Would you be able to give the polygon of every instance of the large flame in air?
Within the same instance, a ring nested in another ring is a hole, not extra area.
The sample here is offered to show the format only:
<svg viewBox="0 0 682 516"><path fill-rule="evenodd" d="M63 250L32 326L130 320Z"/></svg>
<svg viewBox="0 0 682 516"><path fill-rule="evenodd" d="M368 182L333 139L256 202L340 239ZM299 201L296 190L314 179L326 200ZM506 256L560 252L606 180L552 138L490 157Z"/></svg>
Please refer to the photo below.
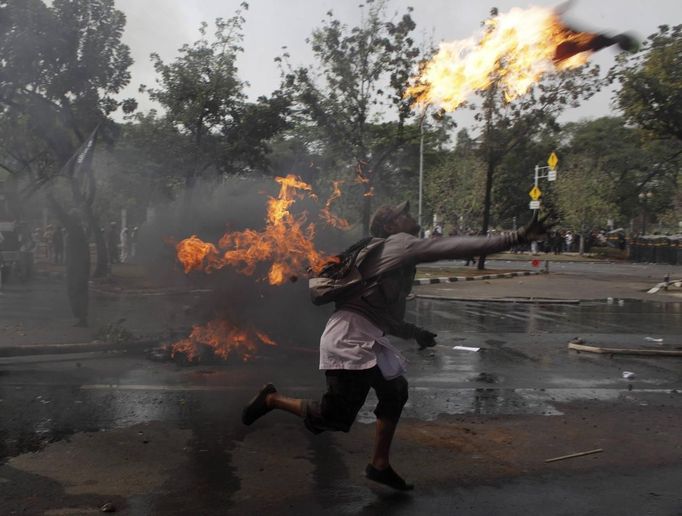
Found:
<svg viewBox="0 0 682 516"><path fill-rule="evenodd" d="M257 330L239 328L224 319L215 319L204 325L194 325L189 337L174 343L171 347L171 354L174 358L177 353L183 353L189 361L193 361L199 356L201 346L211 347L214 355L226 360L232 353L238 355L243 361L247 361L254 357L259 343L272 346L276 344L268 335Z"/></svg>
<svg viewBox="0 0 682 516"><path fill-rule="evenodd" d="M265 229L261 231L249 229L237 232L224 233L217 246L203 241L194 235L176 244L177 259L182 263L185 273L195 270L210 272L228 266L236 267L239 272L246 275L252 275L259 263L268 262L270 266L268 273L268 282L273 285L281 285L289 279L293 280L310 269L318 271L333 258L317 251L313 243L316 227L311 223L307 224L305 214L296 216L289 211L292 204L306 193L312 193L309 185L292 174L285 177L276 177L280 187L278 196L268 198L267 216Z"/></svg>
<svg viewBox="0 0 682 516"><path fill-rule="evenodd" d="M438 53L425 64L418 77L413 79L404 96L421 105L433 104L448 111L454 111L474 92L486 89L496 80L509 101L527 92L544 74L561 69L574 68L586 63L591 53L587 44L595 35L588 33L577 32L565 26L555 11L549 8L531 7L527 9L513 8L508 12L486 20L482 33L477 37L451 42L441 43ZM586 50L558 60L557 49L567 43Z"/></svg>

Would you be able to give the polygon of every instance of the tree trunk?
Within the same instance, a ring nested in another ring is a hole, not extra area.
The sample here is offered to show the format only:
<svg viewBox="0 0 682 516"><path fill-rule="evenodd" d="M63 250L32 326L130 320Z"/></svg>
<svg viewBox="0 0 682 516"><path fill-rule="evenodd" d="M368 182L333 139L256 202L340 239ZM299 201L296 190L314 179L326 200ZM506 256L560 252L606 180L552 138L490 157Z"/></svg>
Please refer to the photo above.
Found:
<svg viewBox="0 0 682 516"><path fill-rule="evenodd" d="M86 212L91 235L95 243L96 249L96 263L93 278L105 277L109 272L109 255L103 231L100 230L99 219L92 211L92 210L89 206Z"/></svg>
<svg viewBox="0 0 682 516"><path fill-rule="evenodd" d="M485 138L487 149L487 164L485 194L483 212L483 221L481 231L481 236L487 236L489 228L492 199L492 189L495 166L493 148L493 137L492 132L494 111L495 107L496 83L492 84L487 93L485 118L486 122ZM486 257L480 256L478 262L478 270L484 270Z"/></svg>
<svg viewBox="0 0 682 516"><path fill-rule="evenodd" d="M481 235L485 236L488 234L490 219L490 215L492 200L492 188L494 176L494 171L495 167L491 157L490 157L487 165L486 180L484 204L483 219ZM478 262L478 270L485 270L485 256L480 256Z"/></svg>

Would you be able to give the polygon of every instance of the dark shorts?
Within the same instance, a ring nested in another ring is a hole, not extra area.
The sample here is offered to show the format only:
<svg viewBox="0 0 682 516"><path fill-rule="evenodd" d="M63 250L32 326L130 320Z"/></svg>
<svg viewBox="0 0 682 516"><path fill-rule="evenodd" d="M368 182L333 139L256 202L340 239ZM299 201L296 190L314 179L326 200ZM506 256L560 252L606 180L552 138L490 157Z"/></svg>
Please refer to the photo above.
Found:
<svg viewBox="0 0 682 516"><path fill-rule="evenodd" d="M391 380L385 380L378 367L364 370L326 370L327 391L322 397L320 401L306 401L304 422L306 427L312 432L316 434L326 430L348 432L358 413L364 404L370 388L374 389L378 399L378 403L374 411L377 418L397 421L408 398L408 384L405 378L400 376Z"/></svg>

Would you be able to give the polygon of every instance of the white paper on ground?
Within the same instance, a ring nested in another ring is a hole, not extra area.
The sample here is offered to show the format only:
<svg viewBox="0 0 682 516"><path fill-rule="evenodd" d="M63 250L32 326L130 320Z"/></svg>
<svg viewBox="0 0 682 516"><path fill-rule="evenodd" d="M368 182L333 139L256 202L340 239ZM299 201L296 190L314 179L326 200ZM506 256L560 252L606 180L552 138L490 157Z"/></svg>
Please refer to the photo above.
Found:
<svg viewBox="0 0 682 516"><path fill-rule="evenodd" d="M456 346L453 347L453 350L461 350L465 351L478 352L480 349L480 347L472 347L456 345Z"/></svg>

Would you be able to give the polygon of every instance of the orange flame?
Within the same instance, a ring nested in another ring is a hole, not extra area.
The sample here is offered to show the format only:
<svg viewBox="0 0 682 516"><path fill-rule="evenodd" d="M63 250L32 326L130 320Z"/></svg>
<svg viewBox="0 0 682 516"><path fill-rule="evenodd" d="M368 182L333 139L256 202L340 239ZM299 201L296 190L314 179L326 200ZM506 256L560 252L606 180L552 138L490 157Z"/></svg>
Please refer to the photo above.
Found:
<svg viewBox="0 0 682 516"><path fill-rule="evenodd" d="M332 185L333 191L325 205L320 212L320 217L330 226L343 230L347 230L351 227L348 221L331 213L331 207L334 202L341 197L342 193L340 187L345 182L342 180L338 180L336 181L332 181Z"/></svg>
<svg viewBox="0 0 682 516"><path fill-rule="evenodd" d="M413 98L416 104L423 105L434 104L448 111L453 111L463 104L468 96L477 91L486 89L497 80L508 102L524 94L548 72L581 66L586 63L591 53L588 43L595 35L571 30L562 23L556 12L551 9L539 7L531 7L527 9L513 8L508 12L486 20L483 32L478 37L440 44L439 51L423 68L406 91L405 98ZM572 43L578 49L574 55L558 59L557 48L565 43Z"/></svg>
<svg viewBox="0 0 682 516"><path fill-rule="evenodd" d="M363 194L364 197L374 197L374 189L373 185L370 185L370 180L365 174L363 168L364 162L359 162L356 166L356 178L355 183L363 185L366 190Z"/></svg>
<svg viewBox="0 0 682 516"><path fill-rule="evenodd" d="M217 319L209 322L205 325L194 325L189 337L172 345L171 354L174 358L177 353L184 353L189 361L194 361L199 355L201 345L210 347L215 355L225 360L233 353L237 353L244 362L253 358L258 348L258 342L272 346L277 345L268 335L260 331L255 330L241 329L222 319Z"/></svg>
<svg viewBox="0 0 682 516"><path fill-rule="evenodd" d="M239 273L251 276L260 262L271 262L268 274L268 282L273 285L281 285L288 279L294 280L309 269L317 272L333 258L322 254L315 249L313 242L315 231L315 224L306 224L305 214L296 217L288 209L306 192L311 193L311 187L292 174L285 177L277 177L276 181L280 184L279 196L268 198L268 204L266 226L262 232L249 229L239 232L225 233L220 239L217 247L192 236L178 243L176 247L177 258L182 263L185 274L195 269L210 272L228 266L236 267Z"/></svg>

